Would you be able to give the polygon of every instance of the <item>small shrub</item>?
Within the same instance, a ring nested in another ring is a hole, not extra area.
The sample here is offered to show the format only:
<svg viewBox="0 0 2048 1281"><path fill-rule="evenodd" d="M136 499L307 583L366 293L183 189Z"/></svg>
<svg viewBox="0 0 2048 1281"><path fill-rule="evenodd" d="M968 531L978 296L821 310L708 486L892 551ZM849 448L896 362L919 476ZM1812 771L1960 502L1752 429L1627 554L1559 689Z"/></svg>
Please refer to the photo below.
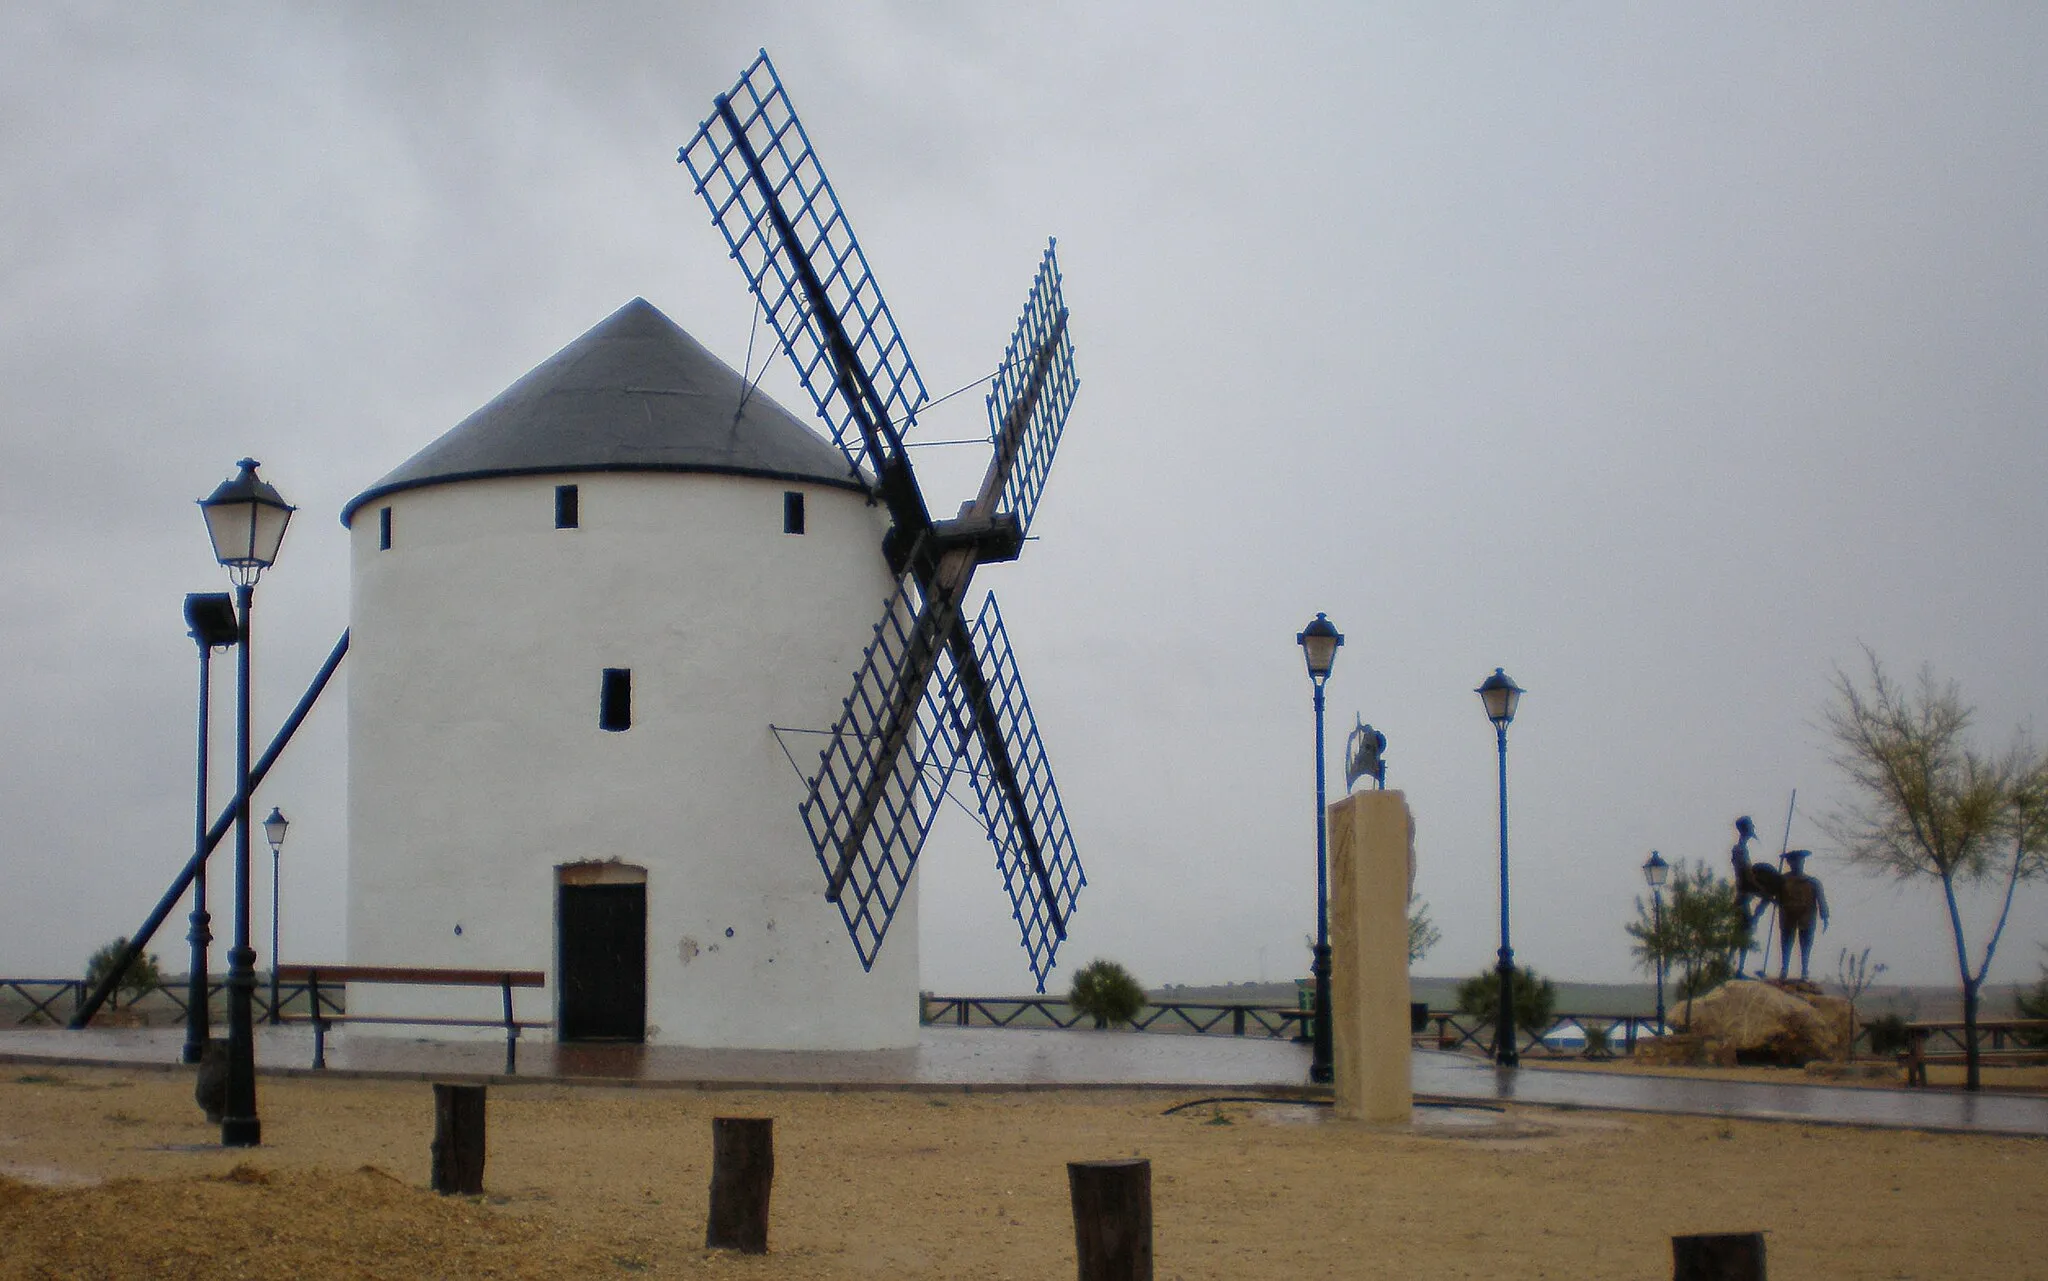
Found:
<svg viewBox="0 0 2048 1281"><path fill-rule="evenodd" d="M1908 1048L1910 1038L1906 1020L1897 1013L1888 1013L1867 1019L1864 1023L1872 1052L1880 1056L1901 1053Z"/></svg>
<svg viewBox="0 0 2048 1281"><path fill-rule="evenodd" d="M1096 1030L1131 1021L1147 1004L1145 990L1127 969L1112 961L1097 958L1074 974L1067 1001L1072 1009L1091 1018Z"/></svg>
<svg viewBox="0 0 2048 1281"><path fill-rule="evenodd" d="M1582 1025L1586 1040L1585 1057L1595 1059L1602 1059L1612 1057L1611 1045L1612 1025L1587 1022Z"/></svg>
<svg viewBox="0 0 2048 1281"><path fill-rule="evenodd" d="M1550 1026L1555 1008L1555 989L1553 983L1527 968L1516 968L1513 978L1513 998L1515 1018L1518 1029L1527 1032L1542 1032ZM1489 1025L1497 1019L1499 980L1497 971L1487 970L1460 983L1457 993L1458 1007L1463 1012Z"/></svg>
<svg viewBox="0 0 2048 1281"><path fill-rule="evenodd" d="M121 979L116 992L126 993L131 1003L164 982L155 954L140 954L128 967ZM85 978L88 989L96 986L113 967L130 942L126 936L121 936L97 949L88 960Z"/></svg>

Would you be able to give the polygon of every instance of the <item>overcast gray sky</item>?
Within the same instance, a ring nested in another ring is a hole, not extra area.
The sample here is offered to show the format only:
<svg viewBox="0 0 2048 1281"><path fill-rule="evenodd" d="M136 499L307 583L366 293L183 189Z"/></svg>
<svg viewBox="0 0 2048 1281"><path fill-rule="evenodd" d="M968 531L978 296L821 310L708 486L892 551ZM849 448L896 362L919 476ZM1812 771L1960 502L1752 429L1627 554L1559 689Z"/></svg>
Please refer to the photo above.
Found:
<svg viewBox="0 0 2048 1281"><path fill-rule="evenodd" d="M1954 981L1939 897L1848 870L1812 820L1844 799L1817 722L1832 670L1871 646L1904 676L1924 661L1964 684L1988 747L2043 719L2047 436L2048 11L2029 6L1739 5L378 5L11 5L0 19L0 576L3 589L0 974L63 973L142 917L189 850L195 654L179 617L184 592L225 588L193 505L250 453L302 512L257 599L259 743L348 623L342 503L620 304L641 294L738 366L753 307L674 154L760 45L770 48L934 394L982 377L997 361L1047 234L1058 235L1083 388L1024 558L981 577L999 592L1090 876L1063 962L1114 956L1154 984L1301 974L1314 890L1310 690L1293 635L1321 609L1347 634L1330 690L1332 778L1354 712L1380 726L1419 823L1420 887L1445 935L1423 973L1477 972L1497 946L1494 741L1471 689L1498 665L1530 690L1510 738L1516 953L1545 974L1613 981L1633 975L1624 934L1647 853L1722 861L1742 812L1776 845L1796 786L1792 844L1812 846L1836 915L1815 956L1868 945L1899 981ZM345 743L337 688L258 798L287 812L285 952L312 960L343 952ZM1029 985L984 842L956 813L925 851L924 985L999 992ZM1994 980L2035 976L2048 889L2024 889ZM920 455L935 508L968 491L985 457L970 447ZM979 396L962 396L923 420L927 440L982 431ZM182 969L182 909L155 948ZM767 386L792 408L807 403L778 364Z"/></svg>

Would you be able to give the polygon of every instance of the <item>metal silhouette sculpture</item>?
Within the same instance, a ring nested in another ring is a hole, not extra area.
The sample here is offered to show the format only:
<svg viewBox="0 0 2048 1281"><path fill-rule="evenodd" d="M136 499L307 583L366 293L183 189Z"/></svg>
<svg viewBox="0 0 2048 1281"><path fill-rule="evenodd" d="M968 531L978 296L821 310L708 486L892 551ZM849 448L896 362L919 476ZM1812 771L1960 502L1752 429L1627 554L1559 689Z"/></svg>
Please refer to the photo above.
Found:
<svg viewBox="0 0 2048 1281"><path fill-rule="evenodd" d="M844 213L764 50L678 153L851 472L892 517L881 547L897 579L799 810L826 879L826 898L838 906L864 968L871 968L956 768L969 774L1040 992L1085 878L993 595L971 617L963 608L977 566L1014 559L1022 548L1078 385L1055 251L1049 243L986 403L994 451L979 491L954 519L932 518L904 441L928 395Z"/></svg>
<svg viewBox="0 0 2048 1281"><path fill-rule="evenodd" d="M1790 954L1796 933L1800 951L1801 981L1809 980L1810 955L1816 931L1816 916L1821 929L1825 929L1829 920L1829 912L1823 888L1819 880L1804 873L1804 864L1811 852L1806 850L1789 850L1783 856L1789 867L1782 876L1778 895L1781 963L1780 981L1788 976Z"/></svg>
<svg viewBox="0 0 2048 1281"><path fill-rule="evenodd" d="M1756 926L1771 906L1778 904L1783 878L1776 868L1766 864L1754 864L1746 846L1756 838L1752 819L1745 814L1735 821L1738 838L1730 852L1737 907L1753 936ZM1736 977L1744 977L1751 944L1744 944L1735 968ZM1766 952L1762 971L1767 975L1768 963Z"/></svg>
<svg viewBox="0 0 2048 1281"><path fill-rule="evenodd" d="M1801 981L1809 979L1811 948L1815 932L1816 915L1822 930L1828 925L1828 910L1821 882L1803 872L1804 860L1811 855L1808 850L1788 850L1781 856L1790 866L1788 871L1753 862L1746 847L1756 836L1751 819L1745 815L1736 820L1738 839L1730 852L1738 908L1752 931L1768 910L1777 907L1781 957L1780 980L1788 978L1790 954L1795 934L1801 949ZM1736 964L1736 977L1745 976L1750 947L1745 945ZM1768 977L1768 947L1766 943L1758 977Z"/></svg>
<svg viewBox="0 0 2048 1281"><path fill-rule="evenodd" d="M1377 788L1383 790L1385 786L1385 735L1357 717L1357 725L1346 740L1346 769L1347 791L1356 786L1360 779L1369 777L1375 780Z"/></svg>

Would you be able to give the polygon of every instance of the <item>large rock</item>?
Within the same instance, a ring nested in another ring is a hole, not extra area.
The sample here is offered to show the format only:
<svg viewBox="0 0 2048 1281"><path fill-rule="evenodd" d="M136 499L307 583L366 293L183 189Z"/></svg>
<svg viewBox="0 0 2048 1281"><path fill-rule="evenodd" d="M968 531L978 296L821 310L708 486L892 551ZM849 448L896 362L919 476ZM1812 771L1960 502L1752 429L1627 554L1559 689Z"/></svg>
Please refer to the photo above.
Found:
<svg viewBox="0 0 2048 1281"><path fill-rule="evenodd" d="M1816 1060L1846 1060L1852 1035L1848 1001L1823 994L1816 985L1734 979L1692 1002L1688 1032L1712 1050L1732 1051L1739 1062L1800 1066ZM1677 1014L1687 1013L1682 1003Z"/></svg>

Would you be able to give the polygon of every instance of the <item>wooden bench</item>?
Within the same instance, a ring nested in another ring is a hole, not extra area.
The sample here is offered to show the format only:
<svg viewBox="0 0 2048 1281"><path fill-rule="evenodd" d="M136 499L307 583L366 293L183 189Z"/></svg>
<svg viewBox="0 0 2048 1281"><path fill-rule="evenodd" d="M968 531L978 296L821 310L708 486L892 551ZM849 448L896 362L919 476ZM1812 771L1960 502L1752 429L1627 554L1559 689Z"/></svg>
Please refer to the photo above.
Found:
<svg viewBox="0 0 2048 1281"><path fill-rule="evenodd" d="M2048 1019L1980 1019L1977 1024L1980 1065L2005 1067L2048 1064ZM1907 1024L1908 1048L1898 1056L1909 1086L1926 1086L1928 1065L1959 1066L1967 1064L1965 1023L1958 1021L1919 1021ZM1928 1043L1937 1037L1945 1039L1952 1049L1929 1051ZM2036 1044L2008 1044L2009 1038L2016 1042L2022 1039L2036 1040Z"/></svg>
<svg viewBox="0 0 2048 1281"><path fill-rule="evenodd" d="M311 1012L310 1016L285 1020L311 1022L315 1030L314 1069L326 1068L325 1039L329 1025L344 1022L434 1026L503 1027L506 1034L505 1074L515 1074L518 1038L523 1028L547 1028L550 1023L518 1022L514 1016L512 989L545 987L545 972L350 965L279 965L279 980L306 984ZM502 1020L453 1018L327 1014L321 1004L321 985L337 986L349 983L500 987L503 995Z"/></svg>

